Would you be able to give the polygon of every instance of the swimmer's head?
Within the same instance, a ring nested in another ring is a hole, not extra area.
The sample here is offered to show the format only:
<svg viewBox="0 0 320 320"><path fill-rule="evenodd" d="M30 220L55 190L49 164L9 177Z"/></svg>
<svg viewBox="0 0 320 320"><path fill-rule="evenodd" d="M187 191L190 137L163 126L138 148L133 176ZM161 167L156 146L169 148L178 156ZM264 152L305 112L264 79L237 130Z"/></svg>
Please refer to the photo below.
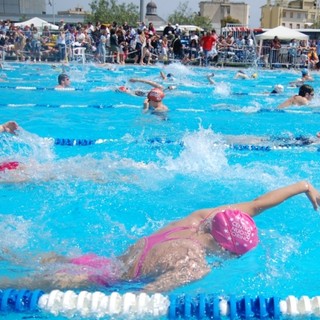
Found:
<svg viewBox="0 0 320 320"><path fill-rule="evenodd" d="M304 70L303 68L301 72L302 76L305 76L309 74L309 73L308 69L304 68Z"/></svg>
<svg viewBox="0 0 320 320"><path fill-rule="evenodd" d="M167 76L167 78L173 78L173 74L172 73L168 73Z"/></svg>
<svg viewBox="0 0 320 320"><path fill-rule="evenodd" d="M128 90L129 89L125 86L121 86L117 89L122 92L127 92Z"/></svg>
<svg viewBox="0 0 320 320"><path fill-rule="evenodd" d="M275 84L273 91L275 91L277 93L281 93L285 90L284 89L283 85L279 84L277 84L276 86Z"/></svg>
<svg viewBox="0 0 320 320"><path fill-rule="evenodd" d="M246 253L257 246L258 242L258 235L256 226L254 222L250 216L237 210L226 209L226 210L219 212L212 218L211 229L211 233L213 237L217 242L220 245L225 249L237 255L242 255Z"/></svg>
<svg viewBox="0 0 320 320"><path fill-rule="evenodd" d="M252 76L252 78L256 79L258 76L258 74L257 73L253 73Z"/></svg>
<svg viewBox="0 0 320 320"><path fill-rule="evenodd" d="M58 78L58 84L61 85L62 85L62 82L67 81L69 80L69 76L66 74L63 73L59 75Z"/></svg>
<svg viewBox="0 0 320 320"><path fill-rule="evenodd" d="M165 96L164 92L161 89L157 88L152 88L154 89L150 90L147 96L148 100L156 102L161 102Z"/></svg>

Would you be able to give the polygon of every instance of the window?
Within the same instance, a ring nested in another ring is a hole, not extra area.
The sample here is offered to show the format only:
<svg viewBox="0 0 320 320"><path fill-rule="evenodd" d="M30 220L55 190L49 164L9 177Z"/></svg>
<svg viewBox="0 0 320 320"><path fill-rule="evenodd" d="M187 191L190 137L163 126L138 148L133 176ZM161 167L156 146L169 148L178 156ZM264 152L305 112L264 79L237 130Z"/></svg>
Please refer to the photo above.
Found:
<svg viewBox="0 0 320 320"><path fill-rule="evenodd" d="M289 29L290 27L292 30L293 25L292 27L292 23L290 23L289 25Z"/></svg>
<svg viewBox="0 0 320 320"><path fill-rule="evenodd" d="M293 18L294 14L293 16L293 12L290 12L290 18Z"/></svg>
<svg viewBox="0 0 320 320"><path fill-rule="evenodd" d="M298 29L302 28L300 26L300 24L297 24L296 28Z"/></svg>
<svg viewBox="0 0 320 320"><path fill-rule="evenodd" d="M301 13L297 13L297 19L301 19Z"/></svg>
<svg viewBox="0 0 320 320"><path fill-rule="evenodd" d="M287 17L286 16L286 11L283 11L283 18Z"/></svg>

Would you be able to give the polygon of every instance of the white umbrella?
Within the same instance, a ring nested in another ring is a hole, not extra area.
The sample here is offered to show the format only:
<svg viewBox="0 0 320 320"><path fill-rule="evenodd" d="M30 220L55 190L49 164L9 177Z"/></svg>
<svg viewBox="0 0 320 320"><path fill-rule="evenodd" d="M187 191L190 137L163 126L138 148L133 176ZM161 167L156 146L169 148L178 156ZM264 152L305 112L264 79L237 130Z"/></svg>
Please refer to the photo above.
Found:
<svg viewBox="0 0 320 320"><path fill-rule="evenodd" d="M23 22L13 24L16 26L23 27L27 26L31 26L31 24L32 24L39 29L43 29L44 26L48 26L50 30L58 30L59 28L59 27L44 20L37 17L35 17L31 19Z"/></svg>

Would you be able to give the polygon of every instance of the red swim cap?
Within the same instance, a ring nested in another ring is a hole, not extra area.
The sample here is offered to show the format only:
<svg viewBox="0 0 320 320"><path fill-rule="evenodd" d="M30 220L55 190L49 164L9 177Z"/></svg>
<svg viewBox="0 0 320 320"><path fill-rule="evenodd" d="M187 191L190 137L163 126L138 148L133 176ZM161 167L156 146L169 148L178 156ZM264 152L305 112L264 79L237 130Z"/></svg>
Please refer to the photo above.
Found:
<svg viewBox="0 0 320 320"><path fill-rule="evenodd" d="M10 170L14 170L18 168L19 164L19 162L14 161L12 162L4 162L0 163L0 171Z"/></svg>
<svg viewBox="0 0 320 320"><path fill-rule="evenodd" d="M165 95L163 91L161 89L157 88L153 88L148 94L147 97L148 99L155 102L161 102Z"/></svg>
<svg viewBox="0 0 320 320"><path fill-rule="evenodd" d="M128 90L127 87L123 86L121 86L117 89L122 92L126 92Z"/></svg>

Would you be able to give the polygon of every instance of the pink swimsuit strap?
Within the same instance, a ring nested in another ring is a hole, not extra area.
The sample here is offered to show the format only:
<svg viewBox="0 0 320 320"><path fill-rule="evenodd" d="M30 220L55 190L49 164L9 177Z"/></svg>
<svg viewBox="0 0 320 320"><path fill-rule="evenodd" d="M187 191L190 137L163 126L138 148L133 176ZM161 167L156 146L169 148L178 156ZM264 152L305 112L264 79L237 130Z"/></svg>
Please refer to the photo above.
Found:
<svg viewBox="0 0 320 320"><path fill-rule="evenodd" d="M142 267L147 255L154 246L161 243L173 240L182 239L178 237L166 237L173 233L180 231L192 229L195 227L186 226L182 226L180 227L176 227L168 230L161 233L155 234L144 238L145 243L142 254L141 255L138 262L134 276L135 279L141 275ZM191 237L190 239L194 241Z"/></svg>

